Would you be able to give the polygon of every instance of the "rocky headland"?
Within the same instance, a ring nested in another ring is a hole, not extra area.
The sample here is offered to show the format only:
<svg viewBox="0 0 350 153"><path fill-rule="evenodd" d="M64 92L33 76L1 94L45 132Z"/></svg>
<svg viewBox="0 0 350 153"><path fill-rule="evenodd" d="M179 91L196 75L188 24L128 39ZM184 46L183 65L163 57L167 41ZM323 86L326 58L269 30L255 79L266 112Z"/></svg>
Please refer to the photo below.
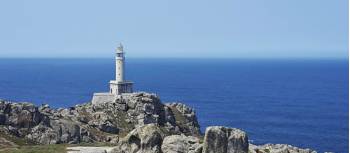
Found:
<svg viewBox="0 0 350 153"><path fill-rule="evenodd" d="M15 147L20 145L17 140L30 144L39 144L43 145L56 144L85 144L104 143L110 146L106 150L93 147L94 151L84 148L79 152L100 152L123 153L249 153L315 153L316 151L294 147L286 144L275 144L255 145L249 143L248 135L240 129L218 126L207 127L203 135L201 132L195 112L193 109L181 103L162 103L157 95L143 92L139 93L125 94L112 102L99 102L98 104L86 103L67 108L61 108L55 109L45 104L38 106L26 102L18 103L0 100L0 149L10 146Z"/></svg>

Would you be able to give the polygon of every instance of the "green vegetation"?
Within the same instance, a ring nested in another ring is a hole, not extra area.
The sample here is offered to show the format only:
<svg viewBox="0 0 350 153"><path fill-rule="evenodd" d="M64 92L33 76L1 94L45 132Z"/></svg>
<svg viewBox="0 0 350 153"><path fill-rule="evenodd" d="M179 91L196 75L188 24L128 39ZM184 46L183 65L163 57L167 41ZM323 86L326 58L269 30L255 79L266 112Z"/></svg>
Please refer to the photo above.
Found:
<svg viewBox="0 0 350 153"><path fill-rule="evenodd" d="M126 113L120 111L116 111L114 116L115 117L111 119L111 120L113 124L117 125L120 130L118 135L119 135L120 138L122 138L126 136L133 128L134 130L134 128L133 124L127 122L126 119Z"/></svg>
<svg viewBox="0 0 350 153"><path fill-rule="evenodd" d="M179 126L181 128L187 127L186 126L186 119L184 115L179 111L178 110L176 107L170 107L172 112L173 112L176 122Z"/></svg>
<svg viewBox="0 0 350 153"><path fill-rule="evenodd" d="M60 144L42 145L29 145L19 146L13 147L15 146L2 148L0 150L0 153L65 153L69 150L65 149L68 147L81 146L91 146L96 147L109 146L113 146L112 144L106 143L99 142L95 143L88 143L70 144Z"/></svg>
<svg viewBox="0 0 350 153"><path fill-rule="evenodd" d="M67 147L84 146L87 147L102 147L111 146L115 146L114 144L103 142L95 142L93 143L84 143L72 144L68 144Z"/></svg>
<svg viewBox="0 0 350 153"><path fill-rule="evenodd" d="M112 144L100 142L93 143L89 143L69 144L61 144L41 145L35 144L32 142L24 138L21 138L17 137L7 134L2 131L0 131L0 153L65 153L67 152L66 148L68 147L81 146L92 146L96 147L105 146L111 146Z"/></svg>
<svg viewBox="0 0 350 153"><path fill-rule="evenodd" d="M2 131L0 131L0 151L4 148L15 148L19 146L27 145L31 145L34 144L34 143L28 140L23 138L19 138L5 133Z"/></svg>

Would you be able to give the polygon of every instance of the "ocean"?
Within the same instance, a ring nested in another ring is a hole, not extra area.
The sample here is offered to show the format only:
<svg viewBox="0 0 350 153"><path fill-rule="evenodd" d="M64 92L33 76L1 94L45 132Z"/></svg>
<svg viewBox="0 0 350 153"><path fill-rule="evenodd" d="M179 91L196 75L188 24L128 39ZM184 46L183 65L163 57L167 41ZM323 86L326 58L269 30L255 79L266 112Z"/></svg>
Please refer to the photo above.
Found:
<svg viewBox="0 0 350 153"><path fill-rule="evenodd" d="M348 124L349 93L348 70L348 59L321 59L151 59L126 59L126 78L135 82L134 90L155 93L160 96L163 102L182 102L195 108L202 131L209 125L221 125L239 128L247 132L251 142L256 144L273 143L285 143L301 147L311 148L321 152L330 151L341 153L349 152L348 147ZM90 101L94 92L108 92L108 81L114 79L114 59L105 59L0 59L0 98L8 100L33 102L38 105L46 103L53 107L66 107L81 103Z"/></svg>

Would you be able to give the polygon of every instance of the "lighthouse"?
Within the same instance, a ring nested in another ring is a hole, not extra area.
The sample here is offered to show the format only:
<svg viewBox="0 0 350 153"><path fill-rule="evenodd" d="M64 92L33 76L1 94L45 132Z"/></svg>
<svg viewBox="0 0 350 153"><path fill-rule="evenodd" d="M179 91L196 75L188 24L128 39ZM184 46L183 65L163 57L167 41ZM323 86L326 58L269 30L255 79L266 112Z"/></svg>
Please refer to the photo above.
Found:
<svg viewBox="0 0 350 153"><path fill-rule="evenodd" d="M120 45L116 48L115 55L115 80L111 80L109 83L109 92L104 92L94 93L92 99L92 104L98 104L103 103L114 102L117 97L121 97L123 94L132 93L133 91L133 82L125 80L125 72L124 74L125 68L125 55L124 48L122 44L118 44Z"/></svg>
<svg viewBox="0 0 350 153"><path fill-rule="evenodd" d="M115 80L111 80L109 84L110 84L110 94L117 95L119 95L123 93L132 93L133 91L133 87L132 89L133 83L134 82L124 80L125 76L124 69L125 71L125 57L124 48L122 44L120 43L118 47L116 48L115 57Z"/></svg>

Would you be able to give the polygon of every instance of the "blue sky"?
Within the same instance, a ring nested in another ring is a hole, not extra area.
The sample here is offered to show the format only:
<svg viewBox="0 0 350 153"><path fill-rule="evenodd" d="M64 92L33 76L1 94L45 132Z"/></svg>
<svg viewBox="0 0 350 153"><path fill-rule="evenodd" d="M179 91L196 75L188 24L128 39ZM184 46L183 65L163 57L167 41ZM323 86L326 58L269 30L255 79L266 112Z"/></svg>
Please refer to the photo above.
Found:
<svg viewBox="0 0 350 153"><path fill-rule="evenodd" d="M155 0L139 1L131 0L127 1L107 0L98 1L80 0L61 0L57 1L37 0L7 1L0 1L0 57L112 57L116 46L120 40L124 44L128 57L160 57L235 58L274 58L303 57L322 58L326 57L337 58L348 58L348 0L342 0L210 0Z"/></svg>

